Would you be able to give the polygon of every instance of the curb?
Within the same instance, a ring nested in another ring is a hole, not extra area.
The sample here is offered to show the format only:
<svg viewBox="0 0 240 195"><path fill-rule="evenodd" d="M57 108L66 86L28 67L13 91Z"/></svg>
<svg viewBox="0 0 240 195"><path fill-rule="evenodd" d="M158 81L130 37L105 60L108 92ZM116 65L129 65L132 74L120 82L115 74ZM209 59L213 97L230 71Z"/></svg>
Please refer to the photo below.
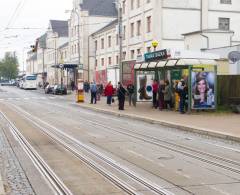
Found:
<svg viewBox="0 0 240 195"><path fill-rule="evenodd" d="M210 129L201 128L194 126L189 126L162 120L157 120L149 118L136 115L123 113L119 113L115 111L105 110L107 109L96 108L88 106L86 106L82 104L73 103L73 105L76 105L85 109L91 110L106 114L113 114L111 115L127 118L143 121L152 124L156 124L172 128L175 128L180 130L195 133L199 133L197 134L209 136L222 139L233 141L240 142L240 137L236 137L232 135L220 133Z"/></svg>

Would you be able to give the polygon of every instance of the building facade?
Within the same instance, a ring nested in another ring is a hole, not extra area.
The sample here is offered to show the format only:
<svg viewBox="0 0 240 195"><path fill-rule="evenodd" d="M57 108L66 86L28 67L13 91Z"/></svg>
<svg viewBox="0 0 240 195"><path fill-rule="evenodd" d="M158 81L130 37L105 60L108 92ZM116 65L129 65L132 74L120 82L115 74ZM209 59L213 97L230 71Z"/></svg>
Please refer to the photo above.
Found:
<svg viewBox="0 0 240 195"><path fill-rule="evenodd" d="M96 0L73 0L73 9L71 13L71 16L69 20L69 45L70 63L74 64L78 64L80 68L78 78L82 78L85 80L93 80L92 73L94 69L94 64L90 64L88 56L90 52L89 41L89 36L93 33L100 29L112 21L117 18L117 11L114 4L115 0L106 0L102 1Z"/></svg>

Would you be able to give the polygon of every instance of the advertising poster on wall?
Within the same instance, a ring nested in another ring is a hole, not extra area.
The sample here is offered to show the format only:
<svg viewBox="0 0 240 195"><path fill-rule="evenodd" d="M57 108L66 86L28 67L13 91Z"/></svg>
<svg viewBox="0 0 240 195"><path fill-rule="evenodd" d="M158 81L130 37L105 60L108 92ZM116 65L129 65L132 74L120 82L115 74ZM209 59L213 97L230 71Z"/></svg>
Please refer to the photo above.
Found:
<svg viewBox="0 0 240 195"><path fill-rule="evenodd" d="M195 71L193 71L192 74L192 109L215 109L216 104L215 99L215 80L216 74L213 72L205 72L199 71L201 72Z"/></svg>
<svg viewBox="0 0 240 195"><path fill-rule="evenodd" d="M137 101L152 101L152 94L153 96L152 89L152 85L154 78L154 73L149 73L147 74L141 74L137 75Z"/></svg>

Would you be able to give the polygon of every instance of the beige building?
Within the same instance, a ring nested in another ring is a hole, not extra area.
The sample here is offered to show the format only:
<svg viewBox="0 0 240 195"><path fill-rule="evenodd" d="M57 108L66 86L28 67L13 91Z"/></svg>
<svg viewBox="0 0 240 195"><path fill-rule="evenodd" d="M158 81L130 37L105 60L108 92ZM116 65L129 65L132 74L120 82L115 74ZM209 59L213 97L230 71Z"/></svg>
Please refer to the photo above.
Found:
<svg viewBox="0 0 240 195"><path fill-rule="evenodd" d="M90 52L89 41L89 36L93 33L100 29L112 21L116 19L117 15L117 11L114 4L115 0L106 0L102 1L96 0L73 0L73 9L71 13L71 16L69 20L69 43L70 63L79 65L79 60L80 62L78 78L82 78L92 80L92 73L94 69L94 64L90 64L88 56ZM78 58L80 53L80 59Z"/></svg>

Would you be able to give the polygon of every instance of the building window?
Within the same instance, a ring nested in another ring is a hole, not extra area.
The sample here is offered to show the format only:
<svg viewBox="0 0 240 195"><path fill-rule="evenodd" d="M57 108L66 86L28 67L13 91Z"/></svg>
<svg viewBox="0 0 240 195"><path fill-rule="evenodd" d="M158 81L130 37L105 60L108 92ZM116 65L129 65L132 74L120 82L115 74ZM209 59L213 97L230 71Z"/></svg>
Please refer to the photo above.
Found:
<svg viewBox="0 0 240 195"><path fill-rule="evenodd" d="M230 28L230 19L228 18L219 18L219 29L222 30L229 30Z"/></svg>
<svg viewBox="0 0 240 195"><path fill-rule="evenodd" d="M101 58L101 65L104 66L104 58Z"/></svg>
<svg viewBox="0 0 240 195"><path fill-rule="evenodd" d="M134 37L134 23L131 23L130 25L131 33L131 37Z"/></svg>
<svg viewBox="0 0 240 195"><path fill-rule="evenodd" d="M134 0L131 0L131 10L135 9L134 8Z"/></svg>
<svg viewBox="0 0 240 195"><path fill-rule="evenodd" d="M108 47L111 47L111 36L108 36Z"/></svg>
<svg viewBox="0 0 240 195"><path fill-rule="evenodd" d="M116 45L120 44L119 43L119 34L116 34Z"/></svg>
<svg viewBox="0 0 240 195"><path fill-rule="evenodd" d="M98 65L98 60L96 58L95 63L95 67L99 66Z"/></svg>
<svg viewBox="0 0 240 195"><path fill-rule="evenodd" d="M131 50L131 59L134 59L135 55L135 51L133 50Z"/></svg>
<svg viewBox="0 0 240 195"><path fill-rule="evenodd" d="M95 42L95 51L97 51L98 45L97 39Z"/></svg>
<svg viewBox="0 0 240 195"><path fill-rule="evenodd" d="M101 49L104 49L104 38L102 38L101 41Z"/></svg>
<svg viewBox="0 0 240 195"><path fill-rule="evenodd" d="M126 38L126 26L123 26L123 40L127 39Z"/></svg>
<svg viewBox="0 0 240 195"><path fill-rule="evenodd" d="M148 33L151 32L151 16L147 17L147 31Z"/></svg>
<svg viewBox="0 0 240 195"><path fill-rule="evenodd" d="M151 47L147 47L147 53L151 52Z"/></svg>
<svg viewBox="0 0 240 195"><path fill-rule="evenodd" d="M141 49L137 49L137 55L141 55Z"/></svg>
<svg viewBox="0 0 240 195"><path fill-rule="evenodd" d="M223 4L232 4L231 0L220 0L220 3Z"/></svg>
<svg viewBox="0 0 240 195"><path fill-rule="evenodd" d="M123 52L122 57L123 60L127 59L126 58L126 52Z"/></svg>
<svg viewBox="0 0 240 195"><path fill-rule="evenodd" d="M141 34L141 20L137 21L137 36L140 36Z"/></svg>
<svg viewBox="0 0 240 195"><path fill-rule="evenodd" d="M122 10L124 15L126 12L126 1L124 0L122 6L123 9Z"/></svg>
<svg viewBox="0 0 240 195"><path fill-rule="evenodd" d="M141 7L140 6L140 0L137 0L137 8Z"/></svg>
<svg viewBox="0 0 240 195"><path fill-rule="evenodd" d="M119 64L119 56L117 54L116 59L116 64Z"/></svg>
<svg viewBox="0 0 240 195"><path fill-rule="evenodd" d="M110 57L108 57L108 65L111 65L112 63L112 58Z"/></svg>

